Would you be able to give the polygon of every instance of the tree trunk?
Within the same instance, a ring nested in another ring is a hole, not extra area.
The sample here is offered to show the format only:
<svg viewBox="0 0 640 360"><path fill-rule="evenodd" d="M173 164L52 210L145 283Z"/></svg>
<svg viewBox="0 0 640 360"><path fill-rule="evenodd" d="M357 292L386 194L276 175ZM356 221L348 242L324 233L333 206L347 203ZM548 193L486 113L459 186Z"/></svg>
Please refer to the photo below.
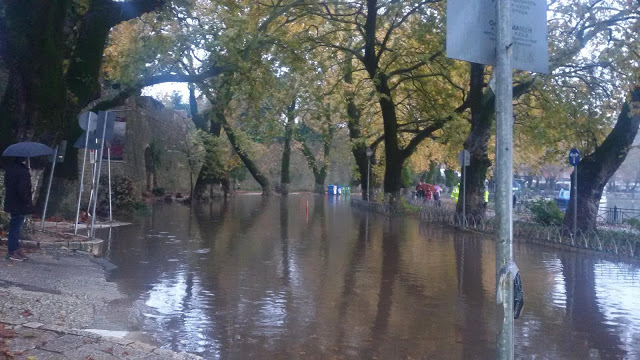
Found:
<svg viewBox="0 0 640 360"><path fill-rule="evenodd" d="M491 134L491 130L494 114L494 97L491 91L483 94L484 72L484 65L471 63L470 78L470 88L471 130L464 144L464 148L470 152L470 164L465 171L467 177L465 195L466 214L476 217L484 215L484 203L483 199L484 189L484 183L486 176L487 169L491 166L491 162L488 157L488 144ZM460 215L462 212L462 200L458 201L456 210ZM461 174L465 173L461 169Z"/></svg>
<svg viewBox="0 0 640 360"><path fill-rule="evenodd" d="M269 196L273 194L270 181L259 169L256 164L242 148L241 144L238 141L235 131L226 120L222 124L224 130L232 146L249 172L262 188L262 194L265 196Z"/></svg>
<svg viewBox="0 0 640 360"><path fill-rule="evenodd" d="M640 87L635 87L631 95L631 104L625 103L614 127L602 144L591 154L584 157L578 165L578 175L577 194L578 202L577 217L578 221L577 228L583 232L595 231L599 204L603 190L608 181L625 159L637 134L640 123L640 115L637 110L640 106ZM563 225L572 230L574 214L573 202L576 195L572 186L569 205L565 214ZM572 172L572 185L574 180Z"/></svg>
<svg viewBox="0 0 640 360"><path fill-rule="evenodd" d="M295 121L295 116L296 101L295 97L287 109L285 128L285 133L281 166L280 194L285 195L289 194L290 178L290 166L291 146L291 142L293 134L293 130L292 128Z"/></svg>
<svg viewBox="0 0 640 360"><path fill-rule="evenodd" d="M54 146L61 139L69 139L64 162L56 168L56 177L77 178L78 172L77 149L73 148L74 141L81 133L81 129L77 126L76 117L80 110L99 96L100 89L98 81L104 49L110 29L118 23L137 17L162 5L165 0L133 0L125 2L117 2L109 0L94 0L89 2L87 11L79 16L72 7L73 0L13 0L3 2L4 13L0 14L0 41L1 55L11 74L5 95L0 103L0 149L16 140L21 141L33 138Z"/></svg>
<svg viewBox="0 0 640 360"><path fill-rule="evenodd" d="M374 80L376 85L376 89L380 95L379 103L382 111L384 133L385 157L384 191L387 195L389 202L397 204L402 186L401 173L405 158L399 146L398 137L398 128L395 104L385 74L378 73Z"/></svg>
<svg viewBox="0 0 640 360"><path fill-rule="evenodd" d="M327 120L325 129L323 129L323 158L322 165L318 167L318 162L311 149L304 138L298 135L297 138L302 146L301 150L314 176L315 184L314 192L318 194L325 194L325 184L329 163L329 158L335 129L330 120L331 115L329 113L325 116Z"/></svg>
<svg viewBox="0 0 640 360"><path fill-rule="evenodd" d="M466 189L467 195L466 203L467 207L466 213L475 216L480 216L484 215L483 203L484 181L486 177L487 170L491 165L488 155L488 144L490 137L492 124L495 117L495 97L493 92L488 88L482 93L484 66L479 64L471 64L470 88L471 114L471 131L465 142L464 147L471 153L470 164L467 168L467 185ZM513 99L517 99L528 91L533 84L532 80L513 86ZM457 212L462 213L462 205L460 200L457 205Z"/></svg>
<svg viewBox="0 0 640 360"><path fill-rule="evenodd" d="M55 136L63 124L66 88L63 75L63 64L65 44L63 35L65 16L71 2L70 0L45 0L17 1L4 1L4 12L0 27L3 48L2 55L10 74L7 89L0 105L0 124L1 149L15 141L24 141L48 133L48 145L53 145Z"/></svg>
<svg viewBox="0 0 640 360"><path fill-rule="evenodd" d="M362 134L361 123L361 112L355 103L355 96L353 91L347 91L346 96L348 123L349 137L352 144L351 148L360 177L360 181L362 192L362 199L368 201L369 190L367 186L369 183L373 186L373 180L368 181L367 176L369 175L368 168L368 161L366 153L367 146L366 141ZM347 84L353 85L353 68L350 60L346 61L344 79Z"/></svg>

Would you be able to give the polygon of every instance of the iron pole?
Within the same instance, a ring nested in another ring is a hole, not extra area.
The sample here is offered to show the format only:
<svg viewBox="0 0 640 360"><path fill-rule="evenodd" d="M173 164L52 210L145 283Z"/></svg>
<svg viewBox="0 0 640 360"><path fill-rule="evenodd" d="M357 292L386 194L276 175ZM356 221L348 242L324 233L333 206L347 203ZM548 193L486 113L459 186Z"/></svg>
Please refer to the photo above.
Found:
<svg viewBox="0 0 640 360"><path fill-rule="evenodd" d="M573 221L573 233L574 239L576 238L577 234L577 205L578 195L577 191L578 169L578 165L577 163L574 167L574 176L573 189L574 199L573 206L574 204Z"/></svg>
<svg viewBox="0 0 640 360"><path fill-rule="evenodd" d="M85 144L83 154L82 170L81 173L80 185L77 204L77 209L74 227L74 235L77 235L79 216L80 211L82 194L84 189L84 178L86 162L87 149L88 145L89 133L89 129L91 129L91 115L89 115L88 120L87 129L85 135Z"/></svg>
<svg viewBox="0 0 640 360"><path fill-rule="evenodd" d="M112 194L111 173L111 158L110 154L111 154L110 150L110 146L109 145L107 150L108 158L108 177L109 205L109 221L113 223L112 210Z"/></svg>
<svg viewBox="0 0 640 360"><path fill-rule="evenodd" d="M41 226L41 230L44 230L44 225L46 214L50 192L51 187L56 163L57 162L58 146L56 146L54 152L53 157L53 161L47 189L43 211L42 216Z"/></svg>
<svg viewBox="0 0 640 360"><path fill-rule="evenodd" d="M369 189L370 181L370 156L367 156L368 160L367 177L367 201L370 201L370 187Z"/></svg>
<svg viewBox="0 0 640 360"><path fill-rule="evenodd" d="M499 331L497 341L497 359L514 359L513 338L514 323L513 314L513 274L507 274L501 282L498 274L503 266L512 262L513 258L512 242L513 232L512 212L513 146L512 69L511 64L511 0L497 0L497 36L496 59L496 106L497 128L496 163L497 191L498 199L496 208L499 224L496 246L496 285L506 300L502 302L502 312L498 311Z"/></svg>
<svg viewBox="0 0 640 360"><path fill-rule="evenodd" d="M462 224L463 228L466 227L466 153L463 148L462 165L463 169L463 183L462 200L462 204L463 208L462 215L463 215Z"/></svg>
<svg viewBox="0 0 640 360"><path fill-rule="evenodd" d="M107 120L109 111L105 111L104 116L102 139L101 145L100 152L99 164L96 171L96 181L94 197L93 202L93 211L90 233L90 238L94 238L95 234L95 228L96 210L98 198L99 190L99 182L101 173L102 159L104 154L104 150L106 130Z"/></svg>

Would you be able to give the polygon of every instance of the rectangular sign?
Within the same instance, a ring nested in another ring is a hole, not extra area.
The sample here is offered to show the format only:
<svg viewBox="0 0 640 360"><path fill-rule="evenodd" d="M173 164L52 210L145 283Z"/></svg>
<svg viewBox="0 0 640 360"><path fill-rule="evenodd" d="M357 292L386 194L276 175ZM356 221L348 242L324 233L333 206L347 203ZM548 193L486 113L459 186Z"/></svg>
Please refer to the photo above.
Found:
<svg viewBox="0 0 640 360"><path fill-rule="evenodd" d="M495 65L496 59L495 55L497 30L496 11L496 0L447 0L447 26L446 49L447 57L472 62L489 65ZM548 53L547 30L547 5L545 0L511 0L512 26L512 68L542 73L548 73Z"/></svg>
<svg viewBox="0 0 640 360"><path fill-rule="evenodd" d="M111 149L111 161L124 161L124 154L126 135L126 117L115 117L112 133L111 139L108 144ZM103 159L107 159L107 149L105 149Z"/></svg>

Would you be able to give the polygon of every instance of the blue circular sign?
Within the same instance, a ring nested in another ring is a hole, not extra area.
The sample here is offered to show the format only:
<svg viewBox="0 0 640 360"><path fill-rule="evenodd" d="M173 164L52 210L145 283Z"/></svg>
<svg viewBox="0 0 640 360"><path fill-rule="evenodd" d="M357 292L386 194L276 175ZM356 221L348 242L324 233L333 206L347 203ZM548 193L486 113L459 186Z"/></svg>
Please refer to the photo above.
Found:
<svg viewBox="0 0 640 360"><path fill-rule="evenodd" d="M580 161L580 153L577 149L573 148L572 148L569 153L569 163L573 166L577 166Z"/></svg>

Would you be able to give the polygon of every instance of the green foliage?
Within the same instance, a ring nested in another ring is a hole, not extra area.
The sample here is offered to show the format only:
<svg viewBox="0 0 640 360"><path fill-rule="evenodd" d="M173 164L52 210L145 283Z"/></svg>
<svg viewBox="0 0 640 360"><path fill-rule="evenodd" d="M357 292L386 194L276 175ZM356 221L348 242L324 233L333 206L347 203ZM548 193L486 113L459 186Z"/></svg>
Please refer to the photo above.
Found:
<svg viewBox="0 0 640 360"><path fill-rule="evenodd" d="M160 187L157 187L152 189L152 194L155 196L163 196L165 193L165 189Z"/></svg>
<svg viewBox="0 0 640 360"><path fill-rule="evenodd" d="M419 214L421 208L418 206L413 205L408 203L405 197L404 199L404 196L401 200L401 209L397 209L398 212L409 214Z"/></svg>
<svg viewBox="0 0 640 360"><path fill-rule="evenodd" d="M446 169L445 172L445 182L447 187L452 188L456 185L459 181L458 177L454 171L450 169Z"/></svg>
<svg viewBox="0 0 640 360"><path fill-rule="evenodd" d="M437 163L435 162L430 162L429 168L429 172L424 172L421 176L421 180L427 183L432 184L437 184L442 182L442 177L440 173L440 169Z"/></svg>
<svg viewBox="0 0 640 360"><path fill-rule="evenodd" d="M627 219L625 222L630 225L633 229L640 231L640 219L632 218L631 219Z"/></svg>
<svg viewBox="0 0 640 360"><path fill-rule="evenodd" d="M137 198L134 183L132 179L126 176L115 175L112 180L112 204L115 212L123 214L131 214L138 206L139 202ZM101 185L105 188L102 192L103 196L107 196L108 191L107 188L107 184L101 180Z"/></svg>
<svg viewBox="0 0 640 360"><path fill-rule="evenodd" d="M412 186L413 180L414 175L408 166L403 166L401 175L402 187L404 188L408 188Z"/></svg>
<svg viewBox="0 0 640 360"><path fill-rule="evenodd" d="M534 217L534 221L541 224L546 225L553 225L558 226L562 224L564 217L564 213L561 211L553 200L548 200L540 199L529 205L529 209L532 213Z"/></svg>

